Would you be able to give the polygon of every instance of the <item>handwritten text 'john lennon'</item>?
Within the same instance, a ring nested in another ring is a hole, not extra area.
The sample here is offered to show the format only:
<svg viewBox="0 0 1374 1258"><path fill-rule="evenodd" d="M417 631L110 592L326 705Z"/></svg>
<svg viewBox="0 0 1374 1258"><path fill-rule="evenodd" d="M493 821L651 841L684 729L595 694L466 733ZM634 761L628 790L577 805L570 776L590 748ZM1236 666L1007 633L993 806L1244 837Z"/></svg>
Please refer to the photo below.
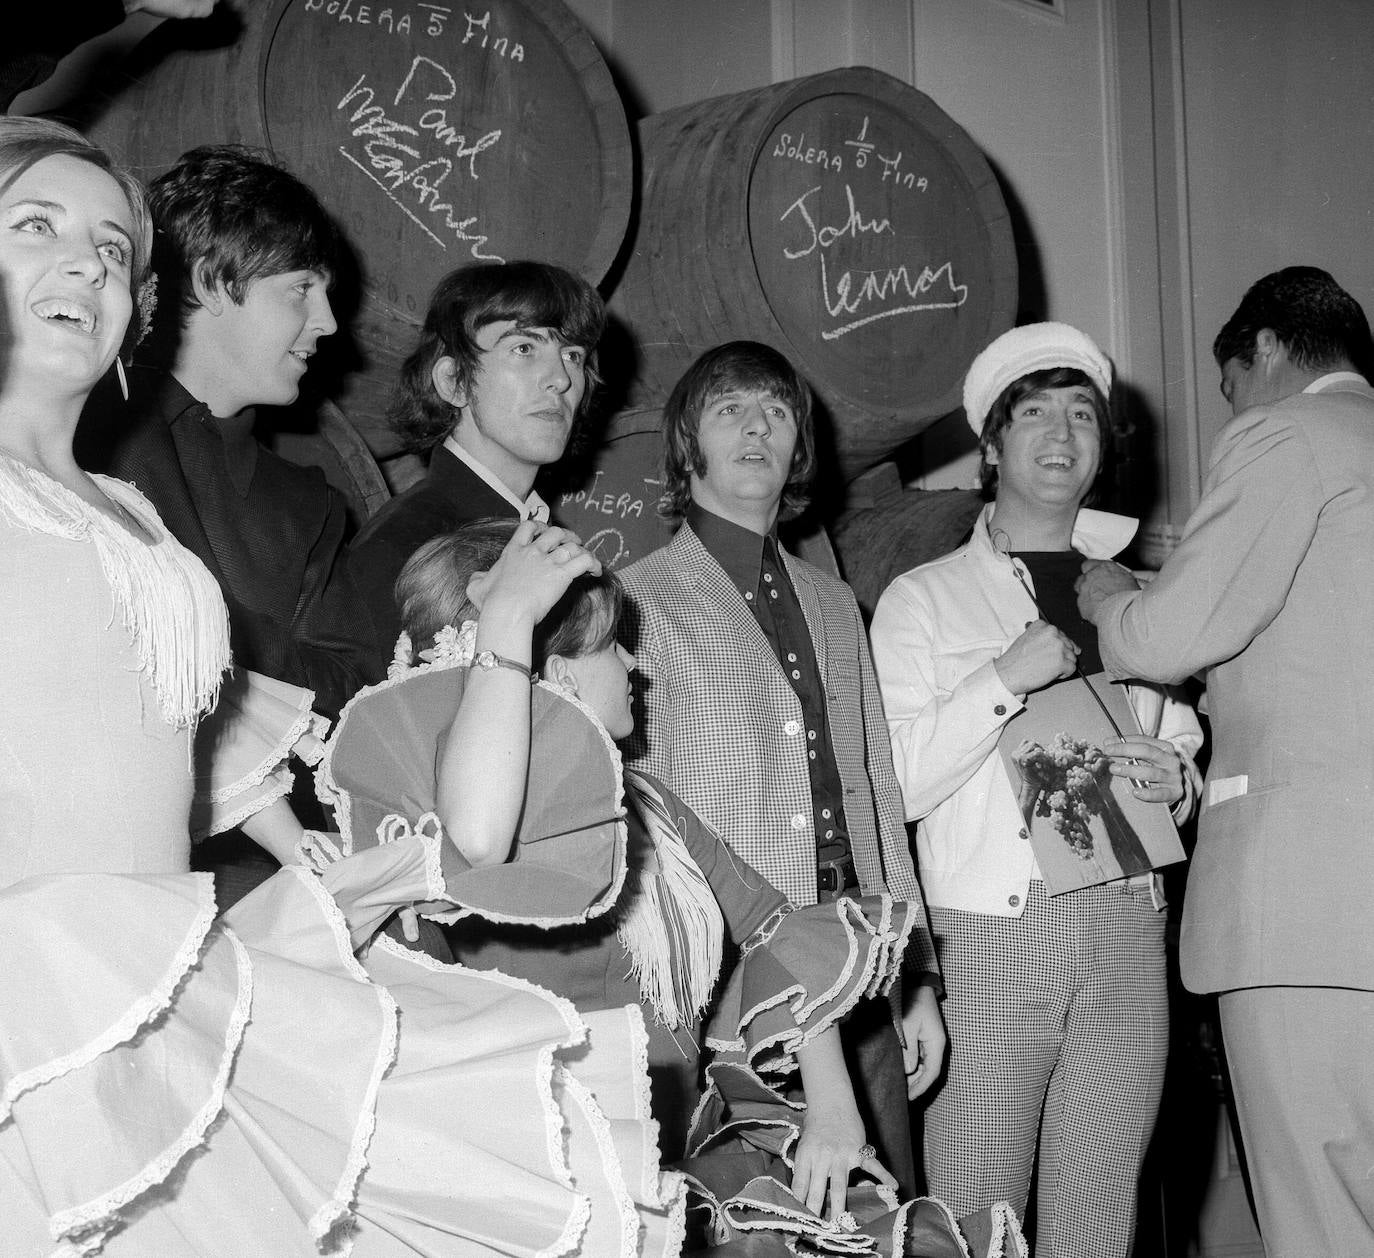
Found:
<svg viewBox="0 0 1374 1258"><path fill-rule="evenodd" d="M873 270L842 270L832 279L827 253L838 243L868 235L895 234L890 220L883 217L865 217L858 207L852 187L844 185L848 213L840 224L818 223L815 200L821 186L810 189L786 208L778 220L783 223L794 215L803 229L803 242L798 248L783 247L783 256L792 262L818 254L822 298L829 317L844 321L820 332L823 340L834 340L878 320L925 311L959 308L968 300L968 287L955 281L952 262L947 261L935 268L923 264L916 275L906 263ZM930 300L914 301L930 293Z"/></svg>
<svg viewBox="0 0 1374 1258"><path fill-rule="evenodd" d="M454 172L455 163L464 162L470 179L478 180L477 157L500 141L502 131L495 128L471 142L450 123L443 107L425 108L412 125L390 117L362 73L335 107L344 112L353 137L368 137L363 149L367 166L341 145L339 152L378 186L399 210L442 248L447 247L431 225L436 225L467 246L473 259L504 261L499 255L483 250L490 238L473 229L478 216L458 217L442 186ZM397 109L412 92L422 102L450 101L456 96L457 86L453 76L440 64L425 56L416 56L391 103ZM426 219L422 220L398 195L407 188ZM438 146L439 154L428 157L416 144L425 141Z"/></svg>

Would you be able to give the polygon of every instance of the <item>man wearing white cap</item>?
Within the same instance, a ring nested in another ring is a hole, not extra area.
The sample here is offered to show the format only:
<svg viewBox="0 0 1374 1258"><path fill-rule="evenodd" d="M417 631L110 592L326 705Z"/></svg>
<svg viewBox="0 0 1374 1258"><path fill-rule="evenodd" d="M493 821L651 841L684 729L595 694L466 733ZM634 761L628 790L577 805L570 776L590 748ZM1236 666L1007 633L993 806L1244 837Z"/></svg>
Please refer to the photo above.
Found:
<svg viewBox="0 0 1374 1258"><path fill-rule="evenodd" d="M1099 625L1104 662L1113 674L1173 680L1204 670L1215 742L1185 903L1180 954L1183 981L1195 992L1218 992L1225 1043L1266 1254L1273 1258L1374 1254L1374 933L1369 926L1374 890L1374 673L1368 660L1374 621L1374 392L1366 376L1374 349L1363 309L1324 270L1290 266L1255 283L1216 338L1214 352L1234 417L1217 437L1201 498L1176 549L1144 591L1112 565L1093 565L1082 584L1081 608Z"/></svg>
<svg viewBox="0 0 1374 1258"><path fill-rule="evenodd" d="M878 601L871 639L908 821L917 821L918 862L944 975L950 1046L948 1074L925 1114L925 1162L931 1190L962 1215L1004 1198L1023 1212L1038 1165L1036 1254L1043 1258L1108 1258L1129 1253L1133 1241L1138 1173L1158 1110L1167 1042L1163 916L1151 875L1047 896L1016 794L999 750L999 738L1031 694L1062 683L1073 702L1093 702L1074 674L1100 670L1092 626L1078 617L1072 589L1086 559L1114 556L1132 539L1136 522L1082 506L1098 478L1107 444L1111 365L1089 338L1065 324L1041 323L1007 332L978 356L965 379L965 411L982 447L984 488L995 495L962 548L899 577ZM1114 773L1137 781L1136 796L1189 809L1201 733L1191 709L1157 687L1130 687L1129 700L1141 731L1108 748Z"/></svg>

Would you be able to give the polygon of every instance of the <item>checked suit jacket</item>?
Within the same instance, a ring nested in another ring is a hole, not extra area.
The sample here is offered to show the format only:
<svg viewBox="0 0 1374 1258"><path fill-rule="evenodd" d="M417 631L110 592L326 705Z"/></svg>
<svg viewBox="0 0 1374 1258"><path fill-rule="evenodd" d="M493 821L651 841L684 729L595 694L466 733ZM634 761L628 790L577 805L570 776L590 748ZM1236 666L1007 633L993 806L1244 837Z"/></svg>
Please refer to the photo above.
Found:
<svg viewBox="0 0 1374 1258"><path fill-rule="evenodd" d="M755 617L734 584L685 523L668 545L618 572L629 598L627 643L636 655L643 688L643 716L625 747L628 759L660 778L724 837L729 846L799 906L817 902L816 853L805 727L800 704ZM845 582L781 550L806 620L823 686L860 890L919 901L921 896L906 835L885 720L865 633L853 594ZM910 943L912 968L937 969L927 931Z"/></svg>

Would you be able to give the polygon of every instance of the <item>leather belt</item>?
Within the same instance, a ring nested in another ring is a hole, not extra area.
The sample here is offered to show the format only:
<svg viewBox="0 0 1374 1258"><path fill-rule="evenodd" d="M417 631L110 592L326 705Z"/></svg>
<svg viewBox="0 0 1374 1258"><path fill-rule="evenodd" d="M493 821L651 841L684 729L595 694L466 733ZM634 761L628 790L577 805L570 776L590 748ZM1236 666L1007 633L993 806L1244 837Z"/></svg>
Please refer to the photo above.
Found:
<svg viewBox="0 0 1374 1258"><path fill-rule="evenodd" d="M848 890L859 887L852 854L847 853L842 856L829 860L817 860L817 888L818 898L825 900L837 900Z"/></svg>

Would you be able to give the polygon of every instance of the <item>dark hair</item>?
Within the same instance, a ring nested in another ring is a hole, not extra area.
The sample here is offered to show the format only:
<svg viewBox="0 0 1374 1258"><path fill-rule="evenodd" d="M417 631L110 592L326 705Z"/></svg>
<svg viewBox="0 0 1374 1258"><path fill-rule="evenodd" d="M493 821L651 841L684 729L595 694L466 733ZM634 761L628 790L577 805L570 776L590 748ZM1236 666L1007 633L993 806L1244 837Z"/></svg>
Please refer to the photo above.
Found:
<svg viewBox="0 0 1374 1258"><path fill-rule="evenodd" d="M156 228L154 263L163 293L162 309L182 326L198 305L192 287L192 268L202 265L202 280L221 284L235 304L243 304L250 285L257 280L297 270L317 271L333 278L341 249L338 231L311 189L266 155L244 145L201 146L188 152L150 185L149 196Z"/></svg>
<svg viewBox="0 0 1374 1258"><path fill-rule="evenodd" d="M1253 363L1258 332L1269 328L1286 348L1291 362L1302 370L1328 370L1348 362L1368 377L1374 358L1369 325L1360 304L1336 283L1329 272L1310 266L1291 266L1267 275L1252 285L1214 340L1213 353L1219 367L1234 358L1247 367Z"/></svg>
<svg viewBox="0 0 1374 1258"><path fill-rule="evenodd" d="M435 365L444 356L454 359L456 384L469 390L478 370L482 352L475 338L482 327L509 319L520 329L549 328L561 343L586 349L585 386L569 445L575 444L599 379L594 351L605 327L605 305L593 286L557 265L531 261L473 264L454 270L440 280L431 296L417 345L404 362L391 407L390 423L408 449L424 454L445 439L455 425L454 408L437 393L432 378Z"/></svg>
<svg viewBox="0 0 1374 1258"><path fill-rule="evenodd" d="M664 451L664 489L658 512L667 519L683 518L691 501L691 475L704 476L708 470L697 438L702 414L715 399L728 392L747 389L767 392L787 404L793 412L799 432L789 476L783 492L779 516L787 519L803 513L809 501L809 490L816 466L811 389L785 356L763 343L736 340L717 346L698 357L676 384L663 411Z"/></svg>
<svg viewBox="0 0 1374 1258"><path fill-rule="evenodd" d="M1012 421L1014 407L1029 395L1043 389L1069 387L1085 387L1089 390L1097 420L1100 450L1099 466L1093 486L1083 501L1090 503L1096 498L1096 486L1101 483L1112 452L1109 404L1097 385L1085 371L1070 367L1052 367L1029 373L1008 385L990 407L979 441L980 455L979 477L984 496L991 499L995 494L998 478L997 464L989 464L987 456L990 449L1001 454L1005 433Z"/></svg>
<svg viewBox="0 0 1374 1258"><path fill-rule="evenodd" d="M478 618L478 611L465 592L473 574L488 570L496 563L519 523L508 519L479 520L425 542L408 560L395 583L395 601L400 608L402 625L412 642L412 659L431 645L440 629ZM624 600L621 584L608 570L597 576L579 576L536 628L532 644L534 669L541 669L551 654L574 658L597 652L614 643Z"/></svg>
<svg viewBox="0 0 1374 1258"><path fill-rule="evenodd" d="M110 175L122 191L132 218L134 252L130 270L130 288L137 307L141 298L139 290L147 276L153 239L152 220L142 185L135 176L118 166L105 151L68 126L48 119L22 116L0 116L0 187L7 187L38 162L52 156L66 156L85 162ZM125 337L125 346L129 348L140 332L137 309Z"/></svg>

